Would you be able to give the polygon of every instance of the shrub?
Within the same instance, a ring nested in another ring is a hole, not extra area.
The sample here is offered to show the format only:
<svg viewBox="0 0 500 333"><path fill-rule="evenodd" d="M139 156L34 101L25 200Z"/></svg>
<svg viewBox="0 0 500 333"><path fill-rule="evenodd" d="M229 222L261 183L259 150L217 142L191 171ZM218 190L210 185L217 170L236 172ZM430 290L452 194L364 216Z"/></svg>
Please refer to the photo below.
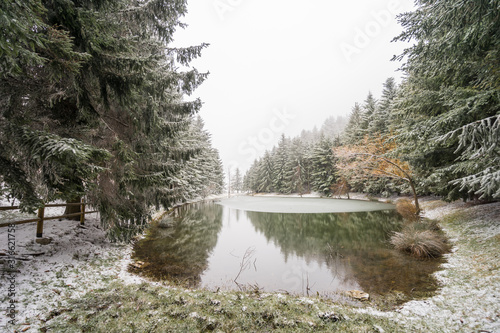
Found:
<svg viewBox="0 0 500 333"><path fill-rule="evenodd" d="M390 241L393 246L398 250L409 254L414 257L422 259L429 258L436 258L441 256L448 251L449 247L445 237L435 230L423 228L424 223L414 223L407 226L400 232L394 232Z"/></svg>
<svg viewBox="0 0 500 333"><path fill-rule="evenodd" d="M413 221L417 220L421 217L417 214L417 210L415 205L410 199L406 198L400 198L396 203L396 209L397 211L404 219Z"/></svg>

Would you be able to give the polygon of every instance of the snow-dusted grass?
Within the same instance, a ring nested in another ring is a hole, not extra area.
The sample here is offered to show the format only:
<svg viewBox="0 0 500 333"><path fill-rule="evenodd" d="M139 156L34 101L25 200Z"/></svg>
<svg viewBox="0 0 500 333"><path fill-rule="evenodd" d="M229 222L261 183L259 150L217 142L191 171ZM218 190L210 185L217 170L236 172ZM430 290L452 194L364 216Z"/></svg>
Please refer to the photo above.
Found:
<svg viewBox="0 0 500 333"><path fill-rule="evenodd" d="M426 216L441 220L441 224L446 233L452 240L454 246L451 253L445 255L447 259L447 263L443 265L443 269L435 274L443 286L436 295L425 300L410 301L396 311L394 318L414 330L440 332L500 332L500 203L472 206L460 202L444 205L439 201L429 201L424 204Z"/></svg>
<svg viewBox="0 0 500 333"><path fill-rule="evenodd" d="M29 332L36 332L51 310L67 305L68 300L78 298L93 290L107 285L111 282L117 280L127 283L142 280L126 271L130 258L131 246L112 244L105 239L105 233L100 227L96 213L87 218L84 226L80 226L78 221L52 220L44 221L44 237L53 239L47 246L35 243L36 223L17 225L13 232L8 232L8 227L0 228L0 267L2 271L0 277L1 284L0 297L1 310L0 321L0 332L8 332L14 329L8 322L11 318L7 316L5 310L12 299L16 302L16 322L21 326L15 326L20 330L25 329ZM8 234L14 237L15 243L14 257L16 270L12 275L8 273ZM14 276L15 296L9 298L7 284L9 276ZM65 208L46 208L46 215L61 215ZM15 211L8 211L7 218L0 214L0 221L12 221L15 217ZM0 205L7 206L8 202L2 201Z"/></svg>
<svg viewBox="0 0 500 333"><path fill-rule="evenodd" d="M80 300L68 311L60 312L46 327L48 331L79 332L83 330L90 332L204 332L208 331L225 332L267 332L271 331L284 332L377 332L377 327L386 327L392 332L400 331L396 323L386 318L378 318L355 312L350 309L317 298L302 298L279 294L248 293L238 292L214 292L203 290L190 290L153 286L149 284L124 286L115 284L106 289L97 291Z"/></svg>
<svg viewBox="0 0 500 333"><path fill-rule="evenodd" d="M426 217L443 221L441 225L453 243L452 253L446 254L447 262L436 276L443 286L436 294L426 299L411 301L391 311L379 311L374 303L368 303L359 308L342 305L316 298L295 297L287 295L231 292L217 293L201 290L187 290L148 282L127 272L131 250L130 246L111 244L106 240L104 231L100 229L97 217L88 218L83 229L74 221L46 221L43 235L54 239L48 246L34 243L36 223L16 227L16 258L27 260L17 260L16 286L17 326L0 327L0 331L11 332L15 329L19 331L37 332L43 327L55 332L80 332L84 327L93 332L114 331L190 331L214 330L225 331L310 331L401 332L500 332L500 203L472 206L459 202L448 204L432 199L422 201ZM1 278L0 301L4 310L9 300L4 284L6 276L4 272ZM0 253L7 253L7 228L0 228ZM0 314L0 326L6 325L8 318Z"/></svg>

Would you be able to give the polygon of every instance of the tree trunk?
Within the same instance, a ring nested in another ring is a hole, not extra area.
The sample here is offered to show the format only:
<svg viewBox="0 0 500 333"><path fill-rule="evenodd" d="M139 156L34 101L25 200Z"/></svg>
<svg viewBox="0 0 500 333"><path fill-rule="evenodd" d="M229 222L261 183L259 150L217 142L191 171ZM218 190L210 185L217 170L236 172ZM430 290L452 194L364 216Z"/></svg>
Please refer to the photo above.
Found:
<svg viewBox="0 0 500 333"><path fill-rule="evenodd" d="M66 206L66 208L64 214L64 215L68 214L81 213L81 206L79 205L72 205L70 206ZM81 198L76 198L74 199L67 202L68 203L79 203L81 202ZM69 217L66 219L71 220L80 221L80 216L76 216Z"/></svg>
<svg viewBox="0 0 500 333"><path fill-rule="evenodd" d="M419 216L420 214L420 209L419 205L418 198L415 187L411 178L408 178L413 194L415 203L416 211L416 215Z"/></svg>

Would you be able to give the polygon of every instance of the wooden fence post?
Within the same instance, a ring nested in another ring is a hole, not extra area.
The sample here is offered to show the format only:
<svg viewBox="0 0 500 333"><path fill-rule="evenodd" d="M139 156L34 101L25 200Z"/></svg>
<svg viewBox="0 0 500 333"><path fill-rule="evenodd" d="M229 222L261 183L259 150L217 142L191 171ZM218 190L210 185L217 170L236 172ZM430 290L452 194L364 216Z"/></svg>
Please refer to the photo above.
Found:
<svg viewBox="0 0 500 333"><path fill-rule="evenodd" d="M81 209L80 221L80 225L84 225L85 219L85 203L82 202Z"/></svg>
<svg viewBox="0 0 500 333"><path fill-rule="evenodd" d="M44 212L45 206L42 207L38 209L38 215L37 228L36 237L39 238L43 237L43 228L44 216Z"/></svg>

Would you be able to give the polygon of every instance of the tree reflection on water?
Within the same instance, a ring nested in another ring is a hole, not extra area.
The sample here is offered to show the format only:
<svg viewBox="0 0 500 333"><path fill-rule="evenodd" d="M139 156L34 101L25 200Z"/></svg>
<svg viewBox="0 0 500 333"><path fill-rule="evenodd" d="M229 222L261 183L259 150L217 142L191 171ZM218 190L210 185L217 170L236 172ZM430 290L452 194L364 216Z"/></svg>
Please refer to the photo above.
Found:
<svg viewBox="0 0 500 333"><path fill-rule="evenodd" d="M158 280L169 280L190 287L199 286L201 273L207 268L209 252L216 246L218 235L222 226L222 215L223 207L213 203L199 203L179 208L179 217L169 217L149 229L145 238L135 244L133 258L146 263L139 273Z"/></svg>
<svg viewBox="0 0 500 333"><path fill-rule="evenodd" d="M277 243L286 258L293 254L312 260L325 263L335 276L340 265L349 267L343 270L353 276L345 276L344 279L354 279L364 291L377 294L384 294L391 291L398 291L409 295L415 292L432 291L437 288L437 281L430 275L437 270L442 260L429 260L423 261L412 258L391 249L388 243L391 232L400 229L402 221L395 211L376 211L374 212L340 213L332 214L290 214L247 212L248 217L257 230L263 233L268 240Z"/></svg>
<svg viewBox="0 0 500 333"><path fill-rule="evenodd" d="M257 263L263 268L267 265L271 269L277 269L286 265L290 258L299 258L306 263L316 262L320 268L329 272L309 272L317 279L338 279L337 288L346 288L356 286L371 294L384 294L391 291L399 291L411 296L415 292L431 291L437 289L437 284L431 274L439 268L440 260L419 261L391 249L388 240L391 232L401 228L401 220L395 211L377 211L373 212L304 214L249 212L231 209L212 203L201 203L188 206L180 210L180 217L170 218L149 229L147 236L136 244L134 250L134 259L145 262L139 273L158 280L168 280L189 287L207 286L202 279L222 281L220 277L212 277L229 265L239 266L238 259L221 256L227 249L244 242L235 241L234 237L242 237L241 228L239 236L235 236L235 227L246 225L244 236L247 240L265 237L266 251L275 250L278 254L260 253ZM262 269L252 273L251 279L255 278L259 285L264 284L275 275L274 279L281 279L278 283L284 285L289 277L283 272L271 273ZM220 239L222 233L227 238L232 238L232 243L224 247L218 243L225 241ZM217 252L216 246L223 248ZM288 290L295 293L301 290ZM245 248L237 250L243 253ZM287 268L289 272L296 268ZM231 258L237 262L230 263ZM282 259L282 263L275 262Z"/></svg>

